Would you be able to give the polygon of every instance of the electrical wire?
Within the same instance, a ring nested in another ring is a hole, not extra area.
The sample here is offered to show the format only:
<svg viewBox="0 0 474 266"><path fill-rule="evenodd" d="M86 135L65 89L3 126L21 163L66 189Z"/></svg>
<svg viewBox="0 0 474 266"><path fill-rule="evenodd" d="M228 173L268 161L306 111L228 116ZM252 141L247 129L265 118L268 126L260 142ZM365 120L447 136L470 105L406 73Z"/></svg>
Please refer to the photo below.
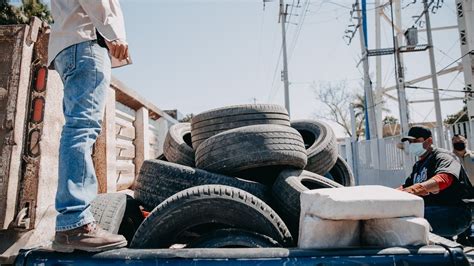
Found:
<svg viewBox="0 0 474 266"><path fill-rule="evenodd" d="M298 28L293 39L290 50L288 62L290 62L293 56L295 48L301 32L303 26L305 21L306 15L306 13L309 7L310 0L306 0L304 3L302 11L302 13L300 21L298 25Z"/></svg>
<svg viewBox="0 0 474 266"><path fill-rule="evenodd" d="M293 4L295 4L295 0L293 0L291 6L290 12L288 13L287 22L288 24L291 20L292 15L293 17L293 10L295 5Z"/></svg>
<svg viewBox="0 0 474 266"><path fill-rule="evenodd" d="M310 0L306 0L305 5L306 3L305 8L303 8L302 14L302 18L300 19L300 23L298 24L298 28L295 32L295 36L292 43L290 50L288 62L289 63L291 59L298 39L301 31L302 26L304 23L305 15L305 11L308 8ZM268 98L268 102L272 101L275 95L277 94L281 87L281 85L275 89L276 73L277 75L278 68L280 64L280 61L283 49L283 45L282 44L280 51L276 66L272 80L272 84L270 92ZM294 0L293 2L292 9L290 10L290 14L292 14L293 7L294 3Z"/></svg>
<svg viewBox="0 0 474 266"><path fill-rule="evenodd" d="M268 98L268 100L266 101L270 102L270 99L273 98L272 93L273 95L274 88L276 77L277 72L280 65L280 61L283 49L283 45L282 43L279 54L275 68L272 79L272 83Z"/></svg>
<svg viewBox="0 0 474 266"><path fill-rule="evenodd" d="M269 96L268 102L273 102L273 100L276 95L279 90L280 92L280 90L283 86L282 82L279 87L276 87L276 90L274 90L273 94Z"/></svg>
<svg viewBox="0 0 474 266"><path fill-rule="evenodd" d="M468 55L473 54L474 54L474 50L470 50L472 51L469 51L463 55L459 58L455 60L437 72L440 72L446 69L463 58Z"/></svg>
<svg viewBox="0 0 474 266"><path fill-rule="evenodd" d="M282 52L282 48L283 46L281 42L280 47L280 49L274 72L271 81L272 79L272 81L267 99L267 103L269 101L274 89L275 80L278 69L278 65L279 67ZM273 43L273 47L271 50L273 56L277 43L278 43L277 39L276 35L277 36L278 29L276 28L273 34L272 43Z"/></svg>
<svg viewBox="0 0 474 266"><path fill-rule="evenodd" d="M258 44L258 48L257 54L258 52L257 67L257 79L259 79L261 74L264 73L265 73L265 64L263 64L263 54L262 50L263 36L263 31L265 19L265 11L263 11L261 23L260 28L259 40Z"/></svg>
<svg viewBox="0 0 474 266"><path fill-rule="evenodd" d="M453 97L458 97L460 96L455 96L447 94L447 92L451 91L454 92L463 92L464 94L464 91L449 90L449 89L452 85L455 79L456 79L460 72L458 72L456 76L451 80L450 84L449 84L447 89L437 89L443 91L443 92L440 96L440 98L444 96ZM425 117L423 121L424 122L425 122L428 116L433 112L434 108L434 106L433 106ZM418 89L433 90L432 88L431 88L420 88ZM422 115L417 112L420 116ZM407 88L409 88L408 86Z"/></svg>
<svg viewBox="0 0 474 266"><path fill-rule="evenodd" d="M456 79L460 74L460 72L457 72L457 73L450 82L447 88L447 89L438 88L439 91L451 92L464 93L469 93L469 91L467 91L461 90L463 91L457 90L452 90L450 89ZM406 88L412 89L429 90L431 91L435 89L433 88L422 87L414 86L406 86Z"/></svg>

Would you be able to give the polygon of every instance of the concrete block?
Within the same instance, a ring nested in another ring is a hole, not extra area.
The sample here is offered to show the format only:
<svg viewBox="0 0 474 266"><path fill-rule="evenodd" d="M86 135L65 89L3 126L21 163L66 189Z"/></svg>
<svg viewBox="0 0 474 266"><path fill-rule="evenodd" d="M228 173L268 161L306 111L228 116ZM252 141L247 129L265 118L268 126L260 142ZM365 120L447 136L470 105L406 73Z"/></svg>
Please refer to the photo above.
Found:
<svg viewBox="0 0 474 266"><path fill-rule="evenodd" d="M348 187L321 189L306 191L301 194L301 215L311 215L330 220L360 220L384 218L409 217L424 217L424 203L422 198L405 192L382 186L358 186L354 187Z"/></svg>
<svg viewBox="0 0 474 266"><path fill-rule="evenodd" d="M329 220L321 219L315 216L307 215L301 217L300 224L300 229L298 243L298 248L341 248L355 246L360 246L360 222L355 220Z"/></svg>
<svg viewBox="0 0 474 266"><path fill-rule="evenodd" d="M428 239L430 226L427 220L423 218L413 217L403 217L401 218L374 219L362 221L361 241L364 245L390 247L394 246L419 245L428 245Z"/></svg>

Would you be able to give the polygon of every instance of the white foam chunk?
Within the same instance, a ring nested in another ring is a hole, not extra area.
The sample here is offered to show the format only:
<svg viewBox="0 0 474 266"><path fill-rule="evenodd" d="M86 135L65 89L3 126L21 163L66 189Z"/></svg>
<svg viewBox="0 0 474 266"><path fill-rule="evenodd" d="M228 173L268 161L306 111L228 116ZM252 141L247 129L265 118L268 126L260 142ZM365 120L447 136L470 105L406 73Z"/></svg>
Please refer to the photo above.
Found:
<svg viewBox="0 0 474 266"><path fill-rule="evenodd" d="M301 215L311 215L330 220L360 220L381 218L414 217L424 217L424 203L422 198L402 191L382 186L358 186L354 187L349 187L333 188L309 190L302 193L300 197L301 201Z"/></svg>
<svg viewBox="0 0 474 266"><path fill-rule="evenodd" d="M300 227L298 243L298 248L340 248L360 245L360 222L353 220L326 220L313 216L302 216L300 220Z"/></svg>
<svg viewBox="0 0 474 266"><path fill-rule="evenodd" d="M385 247L413 245L427 245L429 240L428 239L430 225L429 225L428 221L423 218L413 217L405 217L403 218L373 219L363 221L362 226L361 242L370 246L381 246Z"/></svg>

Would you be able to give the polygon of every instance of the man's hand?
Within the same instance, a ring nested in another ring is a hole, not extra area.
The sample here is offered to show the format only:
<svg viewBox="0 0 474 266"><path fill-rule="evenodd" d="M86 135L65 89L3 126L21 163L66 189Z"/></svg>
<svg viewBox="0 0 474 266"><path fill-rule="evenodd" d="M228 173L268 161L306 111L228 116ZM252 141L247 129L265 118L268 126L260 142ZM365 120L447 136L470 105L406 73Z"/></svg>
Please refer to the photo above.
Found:
<svg viewBox="0 0 474 266"><path fill-rule="evenodd" d="M110 55L118 59L119 60L124 60L128 58L129 57L128 50L128 45L125 41L121 40L117 40L111 41L110 42L106 40L106 43L109 49L109 51Z"/></svg>
<svg viewBox="0 0 474 266"><path fill-rule="evenodd" d="M429 193L424 186L419 183L417 183L402 190L411 194L413 194L419 196L424 196L429 195Z"/></svg>

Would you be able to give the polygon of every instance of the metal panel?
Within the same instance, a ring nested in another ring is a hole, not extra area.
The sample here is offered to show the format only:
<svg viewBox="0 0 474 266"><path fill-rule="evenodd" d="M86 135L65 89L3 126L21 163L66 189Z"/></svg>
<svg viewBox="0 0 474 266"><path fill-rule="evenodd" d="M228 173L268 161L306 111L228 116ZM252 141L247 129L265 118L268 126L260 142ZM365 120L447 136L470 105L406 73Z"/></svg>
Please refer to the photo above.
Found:
<svg viewBox="0 0 474 266"><path fill-rule="evenodd" d="M122 249L97 253L54 253L50 251L37 250L25 251L18 258L14 265L58 265L63 264L94 265L98 264L103 265L189 265L197 266L202 265L259 265L263 266L288 265L383 265L391 266L396 265L438 266L445 265L470 265L461 247L424 246L420 247L365 248L351 248L330 250L269 248L232 248L216 249L212 248L192 249Z"/></svg>

